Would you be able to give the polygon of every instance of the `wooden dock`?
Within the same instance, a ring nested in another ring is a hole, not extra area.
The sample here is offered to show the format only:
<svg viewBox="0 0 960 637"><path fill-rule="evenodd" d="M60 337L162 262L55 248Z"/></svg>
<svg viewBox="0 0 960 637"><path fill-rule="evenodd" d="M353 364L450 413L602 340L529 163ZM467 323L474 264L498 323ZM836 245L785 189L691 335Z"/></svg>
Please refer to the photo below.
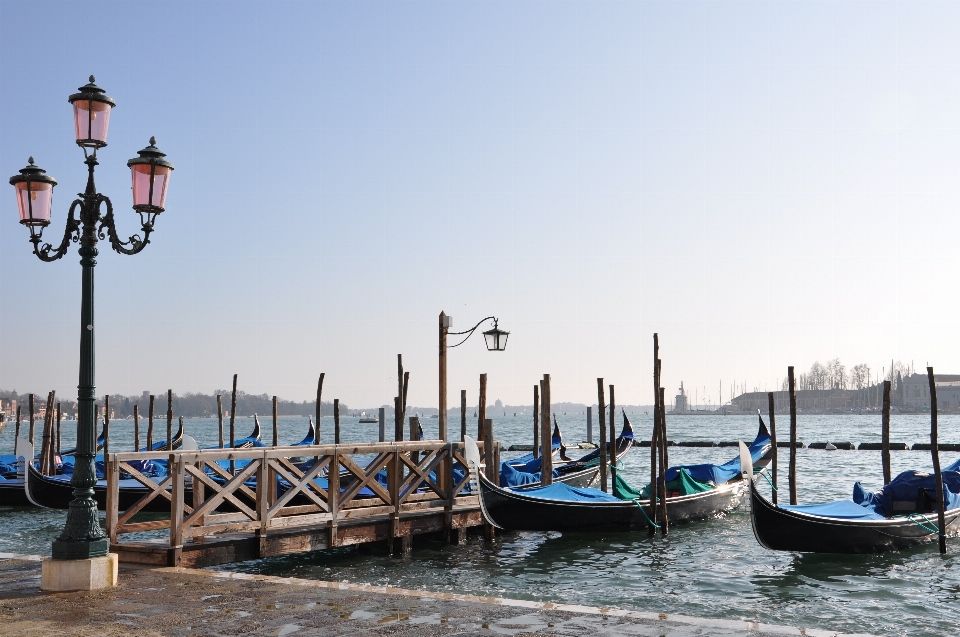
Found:
<svg viewBox="0 0 960 637"><path fill-rule="evenodd" d="M110 453L107 458L107 529L112 549L122 562L173 566L198 567L371 542L385 542L389 552L409 552L414 535L435 533L454 543L464 542L468 528L484 525L477 496L464 492L470 477L461 473L466 464L462 442L419 441L409 442L126 453ZM149 491L125 511L119 511L120 479L135 479ZM142 475L131 462L154 459L168 460L169 475L160 482ZM157 497L170 501L170 514L140 512ZM163 538L137 539L129 534L163 531ZM499 441L493 445L493 462L499 457Z"/></svg>

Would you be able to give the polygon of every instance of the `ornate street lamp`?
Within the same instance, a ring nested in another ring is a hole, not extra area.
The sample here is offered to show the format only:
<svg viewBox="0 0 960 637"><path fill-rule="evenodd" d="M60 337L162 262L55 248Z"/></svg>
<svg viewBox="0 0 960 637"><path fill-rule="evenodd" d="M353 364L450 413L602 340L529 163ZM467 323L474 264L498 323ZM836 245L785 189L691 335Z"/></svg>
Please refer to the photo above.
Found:
<svg viewBox="0 0 960 637"><path fill-rule="evenodd" d="M461 341L454 345L448 346L451 348L461 346L486 321L493 320L494 328L483 333L488 351L504 351L509 333L498 329L498 318L491 316L483 319L470 329L462 332L449 332L449 328L452 327L452 317L441 312L439 319L439 421L439 433L442 440L447 441L447 348L447 335L459 336L465 335Z"/></svg>
<svg viewBox="0 0 960 637"><path fill-rule="evenodd" d="M133 208L139 214L142 231L123 242L117 236L111 199L97 192L94 177L98 149L105 147L111 110L116 104L90 77L90 82L68 98L74 109L76 143L83 148L88 172L87 188L69 207L63 239L56 248L48 242L41 245L43 229L50 224L53 188L58 183L30 158L29 164L9 180L16 190L21 225L28 226L34 253L43 261L55 261L66 254L71 243L78 243L82 276L81 331L76 465L71 480L74 498L70 503L65 527L52 546L53 560L80 560L108 556L109 541L99 523L93 488L96 482L95 462L96 444L95 404L94 277L98 239L109 240L111 247L121 254L137 254L148 244L156 217L163 211L170 174L174 167L157 148L152 137L149 146L138 152L138 157L127 162L132 174ZM48 586L45 572L43 589L57 588L56 582Z"/></svg>

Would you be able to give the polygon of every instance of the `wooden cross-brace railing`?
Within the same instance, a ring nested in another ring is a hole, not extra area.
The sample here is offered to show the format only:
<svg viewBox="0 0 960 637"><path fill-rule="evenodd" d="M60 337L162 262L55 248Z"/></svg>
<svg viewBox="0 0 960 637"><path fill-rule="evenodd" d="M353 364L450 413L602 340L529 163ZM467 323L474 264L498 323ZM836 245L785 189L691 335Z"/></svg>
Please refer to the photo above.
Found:
<svg viewBox="0 0 960 637"><path fill-rule="evenodd" d="M330 532L328 546L337 546L339 524L360 524L387 516L394 537L401 535L401 516L442 509L448 521L455 506L476 505L476 494L465 493L469 480L462 443L435 441L410 442L298 447L275 447L109 454L107 461L107 531L112 543L119 546L122 535L168 529L170 564L178 564L185 541L200 537L250 532L259 538L262 546L272 531L325 528ZM166 462L165 475L156 479L143 473L146 460ZM152 511L170 512L164 519L137 519ZM491 457L497 458L498 443Z"/></svg>

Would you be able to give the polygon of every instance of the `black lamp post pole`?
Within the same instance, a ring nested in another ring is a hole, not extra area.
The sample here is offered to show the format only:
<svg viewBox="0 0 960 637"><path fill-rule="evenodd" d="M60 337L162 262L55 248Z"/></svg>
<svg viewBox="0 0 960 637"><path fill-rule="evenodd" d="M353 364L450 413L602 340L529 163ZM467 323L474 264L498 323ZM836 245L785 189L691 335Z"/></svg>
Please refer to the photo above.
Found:
<svg viewBox="0 0 960 637"><path fill-rule="evenodd" d="M88 167L88 180L80 208L80 217L82 225L79 253L81 257L82 278L80 358L78 393L78 420L76 462L71 481L74 498L70 503L66 523L59 537L53 542L52 555L54 559L83 559L105 556L109 551L109 541L100 525L93 488L96 483L95 360L94 285L94 269L98 253L96 223L99 218L97 193L94 180L94 168L98 163L94 154L85 160Z"/></svg>

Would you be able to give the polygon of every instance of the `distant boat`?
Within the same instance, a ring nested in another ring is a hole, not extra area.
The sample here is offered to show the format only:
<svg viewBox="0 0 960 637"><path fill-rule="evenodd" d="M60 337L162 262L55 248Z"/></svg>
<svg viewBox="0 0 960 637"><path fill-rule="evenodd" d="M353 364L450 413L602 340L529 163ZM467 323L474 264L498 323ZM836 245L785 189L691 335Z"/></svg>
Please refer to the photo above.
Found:
<svg viewBox="0 0 960 637"><path fill-rule="evenodd" d="M380 421L376 418L368 417L363 417L359 419L359 423L364 424L373 423L377 423Z"/></svg>

